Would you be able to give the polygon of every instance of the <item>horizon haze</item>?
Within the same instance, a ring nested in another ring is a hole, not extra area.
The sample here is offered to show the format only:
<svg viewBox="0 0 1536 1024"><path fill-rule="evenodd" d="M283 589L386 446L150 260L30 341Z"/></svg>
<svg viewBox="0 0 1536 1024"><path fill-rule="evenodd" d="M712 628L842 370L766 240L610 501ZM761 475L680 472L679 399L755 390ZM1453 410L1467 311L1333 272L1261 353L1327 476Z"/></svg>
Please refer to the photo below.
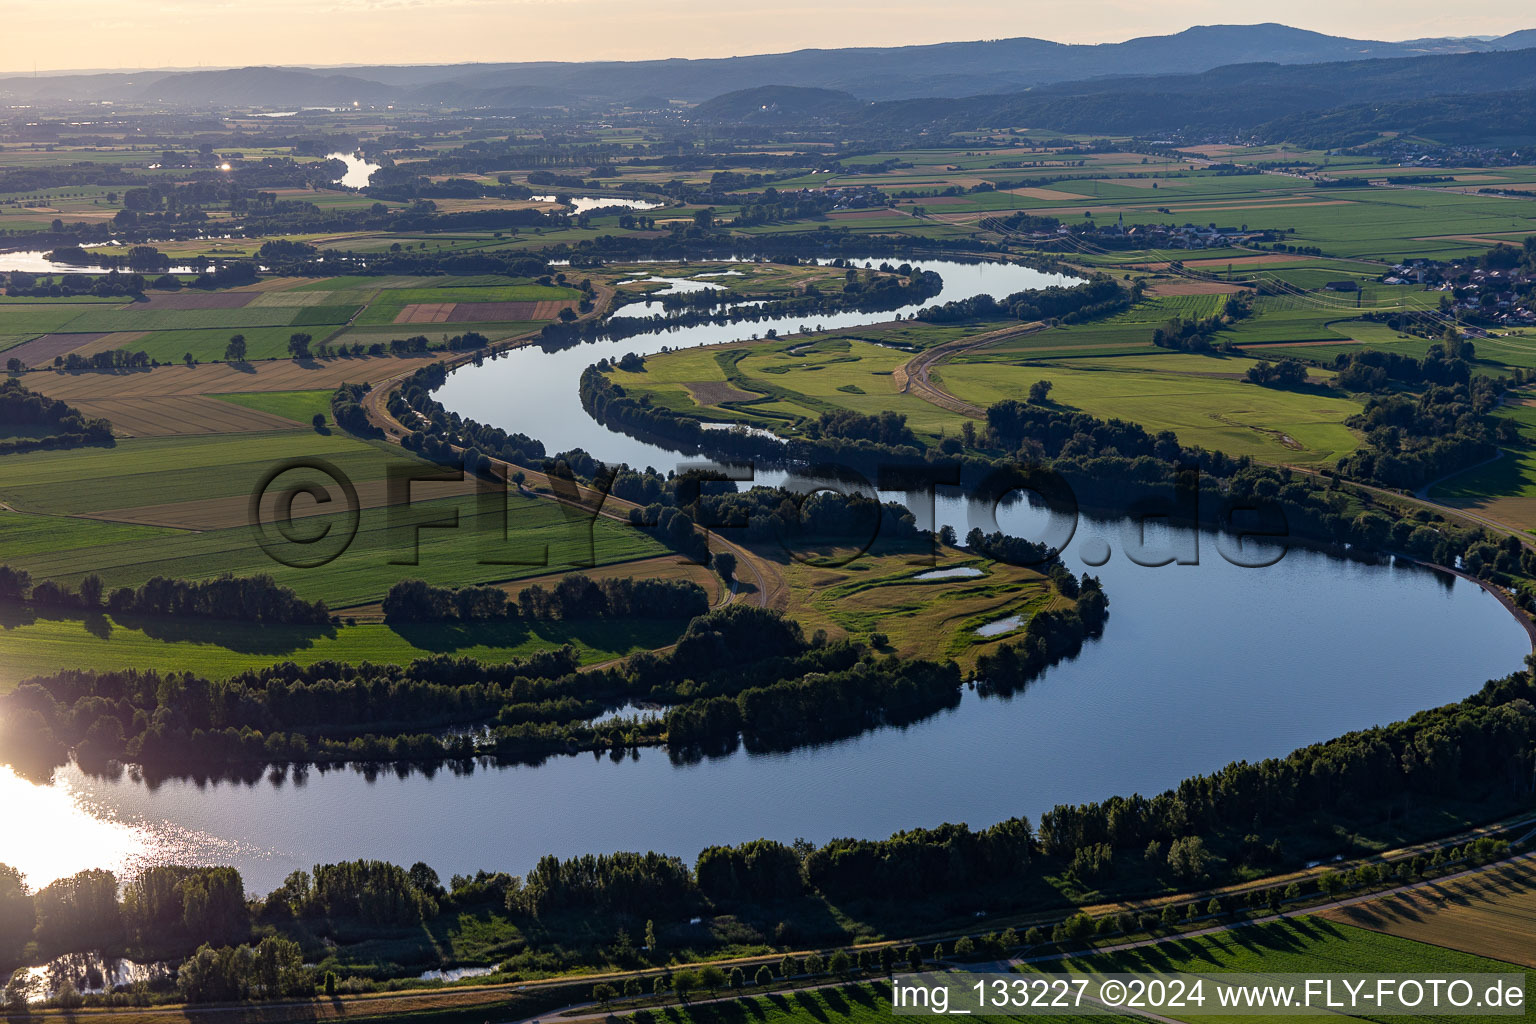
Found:
<svg viewBox="0 0 1536 1024"><path fill-rule="evenodd" d="M77 6L98 31L82 36L78 20L57 18L56 10L24 6L12 14L11 37L21 42L11 55L31 55L32 64L0 66L0 74L283 66L328 67L554 61L701 59L792 52L797 50L923 45L935 42L1031 38L1072 45L1110 43L1180 32L1192 27L1269 24L1274 12L1253 3L1217 4L1206 0L1178 5L1176 16L1117 0L1090 0L1069 10L1046 4L1011 5L989 0L962 0L945 22L955 29L936 41L913 0L873 7L780 7L769 24L747 10L703 6L662 19L612 0L503 4L477 0L336 0L318 7L291 0L272 0L262 5L262 17L230 32L228 3L194 4L178 0L149 0L132 11L95 0L77 0ZM1328 35L1400 43L1423 38L1489 38L1530 27L1528 10L1508 1L1482 7L1476 24L1425 0L1397 4L1389 32L1371 10L1344 11L1316 0L1303 0L1287 9L1284 25ZM690 30L681 36L674 28L680 20Z"/></svg>

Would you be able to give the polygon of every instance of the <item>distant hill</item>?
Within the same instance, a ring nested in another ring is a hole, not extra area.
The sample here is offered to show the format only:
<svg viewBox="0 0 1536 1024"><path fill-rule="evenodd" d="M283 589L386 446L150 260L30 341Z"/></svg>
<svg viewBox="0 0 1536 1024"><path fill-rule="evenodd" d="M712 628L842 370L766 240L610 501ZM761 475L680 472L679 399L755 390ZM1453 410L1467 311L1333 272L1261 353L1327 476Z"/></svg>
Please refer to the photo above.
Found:
<svg viewBox="0 0 1536 1024"><path fill-rule="evenodd" d="M137 88L133 99L188 105L241 106L251 102L247 97L259 94L266 106L350 106L355 103L369 105L392 102L398 89L352 75L295 69L253 67L238 69L173 74Z"/></svg>
<svg viewBox="0 0 1536 1024"><path fill-rule="evenodd" d="M703 120L742 121L771 121L795 119L844 117L853 114L863 105L855 96L843 91L806 87L774 85L735 91L718 96L699 105L693 111L694 117Z"/></svg>
<svg viewBox="0 0 1536 1024"><path fill-rule="evenodd" d="M779 85L846 92L864 101L1009 93L1057 83L1120 75L1162 75L1195 72L1240 63L1312 64L1444 54L1497 52L1536 44L1536 29L1496 39L1448 38L1388 42L1337 37L1271 23L1245 26L1200 26L1170 35L1142 37L1118 43L1070 45L1030 38L879 48L809 49L786 53L711 59L572 63L550 62L416 66L363 66L329 69L275 67L193 72L153 71L132 73L0 78L0 98L154 100L201 106L249 105L270 107L388 102L399 105L485 107L609 105L638 95L697 102L736 91Z"/></svg>
<svg viewBox="0 0 1536 1024"><path fill-rule="evenodd" d="M867 128L901 129L928 128L955 130L981 127L1032 126L1064 131L1148 134L1166 130L1237 134L1290 116L1365 104L1404 104L1424 98L1536 90L1536 49L1501 52L1452 54L1305 65L1262 63L1227 66L1191 75L1125 76L1054 85L1019 93L891 101L862 108L856 122Z"/></svg>

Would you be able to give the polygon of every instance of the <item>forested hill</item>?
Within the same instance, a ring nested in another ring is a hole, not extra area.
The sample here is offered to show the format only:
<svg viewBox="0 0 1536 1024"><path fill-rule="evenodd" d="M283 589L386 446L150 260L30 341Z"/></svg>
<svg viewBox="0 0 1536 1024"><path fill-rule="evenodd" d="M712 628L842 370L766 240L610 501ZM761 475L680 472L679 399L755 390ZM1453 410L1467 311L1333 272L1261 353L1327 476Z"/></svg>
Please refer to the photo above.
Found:
<svg viewBox="0 0 1536 1024"><path fill-rule="evenodd" d="M693 112L696 118L707 120L738 121L770 121L811 118L852 117L862 105L856 97L844 91L790 86L764 86L724 94L698 105Z"/></svg>
<svg viewBox="0 0 1536 1024"><path fill-rule="evenodd" d="M857 125L868 128L903 129L930 127L949 129L1024 125L1076 132L1123 132L1144 135L1160 131L1245 132L1289 116L1371 104L1393 104L1395 117L1411 122L1421 114L1414 106L1435 97L1434 110L1424 109L1422 116L1457 117L1457 111L1492 110L1491 102L1455 99L1492 93L1524 93L1536 89L1536 48L1514 51L1343 62L1301 66L1270 63L1234 65L1189 75L1131 76L1049 86L1023 93L891 101L869 105L858 114ZM1493 124L1462 126L1476 135L1496 126L1507 132L1512 122L1503 117Z"/></svg>
<svg viewBox="0 0 1536 1024"><path fill-rule="evenodd" d="M0 77L0 98L31 100L136 100L191 105L319 106L382 103L401 105L513 107L631 102L640 97L700 101L732 91L772 84L846 91L863 100L966 96L1007 93L1043 85L1113 75L1163 75L1256 61L1301 64L1471 52L1495 52L1535 44L1532 29L1496 39L1446 38L1388 42L1344 38L1271 24L1198 26L1178 33L1096 45L1074 45L1024 38L880 48L808 49L787 53L710 59L619 62L544 62L343 68L262 67L212 71Z"/></svg>

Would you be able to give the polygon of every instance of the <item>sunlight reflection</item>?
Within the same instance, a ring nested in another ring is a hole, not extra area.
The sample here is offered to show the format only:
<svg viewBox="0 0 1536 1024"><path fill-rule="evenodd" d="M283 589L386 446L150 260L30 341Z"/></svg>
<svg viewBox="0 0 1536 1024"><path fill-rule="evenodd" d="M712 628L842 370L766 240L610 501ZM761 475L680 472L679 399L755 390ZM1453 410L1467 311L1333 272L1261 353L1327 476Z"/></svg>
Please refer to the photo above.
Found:
<svg viewBox="0 0 1536 1024"><path fill-rule="evenodd" d="M134 865L143 863L152 853L152 838L143 830L122 823L98 805L83 799L64 772L54 785L39 785L18 775L9 767L0 766L0 804L8 821L17 826L0 830L0 863L9 864L23 873L29 886L37 889L55 880L89 868L106 868L120 873Z"/></svg>
<svg viewBox="0 0 1536 1024"><path fill-rule="evenodd" d="M147 865L162 863L218 863L225 843L167 822L125 821L116 810L91 793L88 781L73 768L58 770L51 785L39 784L16 774L9 766L0 766L0 807L6 820L19 827L0 828L0 861L22 871L29 887L37 890L55 880L91 868L109 869L125 880Z"/></svg>

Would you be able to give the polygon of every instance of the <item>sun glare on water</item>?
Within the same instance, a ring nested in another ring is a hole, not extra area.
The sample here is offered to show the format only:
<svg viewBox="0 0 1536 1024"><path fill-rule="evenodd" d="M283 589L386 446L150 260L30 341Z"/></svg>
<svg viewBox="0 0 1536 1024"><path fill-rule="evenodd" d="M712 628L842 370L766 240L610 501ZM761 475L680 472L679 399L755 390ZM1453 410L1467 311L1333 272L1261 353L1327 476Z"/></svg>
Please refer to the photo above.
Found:
<svg viewBox="0 0 1536 1024"><path fill-rule="evenodd" d="M18 775L10 767L0 766L0 804L9 826L0 830L0 863L9 864L23 873L28 886L35 890L85 869L102 868L114 871L121 880L150 864L180 861L201 846L194 837L180 834L174 826L124 822L117 814L87 793L70 771L60 771L51 785L41 785Z"/></svg>

